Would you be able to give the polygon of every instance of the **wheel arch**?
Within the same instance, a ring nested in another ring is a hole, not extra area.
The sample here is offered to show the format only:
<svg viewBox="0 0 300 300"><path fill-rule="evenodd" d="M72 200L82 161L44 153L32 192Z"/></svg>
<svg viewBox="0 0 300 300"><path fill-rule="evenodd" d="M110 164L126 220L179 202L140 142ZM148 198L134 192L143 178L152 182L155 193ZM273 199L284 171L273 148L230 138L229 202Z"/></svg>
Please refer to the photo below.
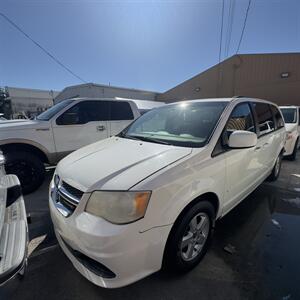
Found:
<svg viewBox="0 0 300 300"><path fill-rule="evenodd" d="M213 192L206 192L198 196L187 204L181 211L178 215L174 223L175 224L186 212L188 210L197 203L201 201L206 201L212 204L215 210L215 213L216 217L218 216L220 207L220 203L219 198L217 194Z"/></svg>
<svg viewBox="0 0 300 300"><path fill-rule="evenodd" d="M213 192L205 192L194 199L185 206L178 215L174 223L173 224L171 229L168 235L168 237L164 246L163 257L162 261L162 265L163 267L166 261L165 256L166 254L169 241L174 229L178 223L188 210L193 206L198 203L202 201L204 201L208 202L212 204L215 210L215 214L216 218L218 217L220 208L220 202L219 198L217 194ZM213 228L214 226L214 221L213 223Z"/></svg>
<svg viewBox="0 0 300 300"><path fill-rule="evenodd" d="M0 149L3 151L4 155L9 151L10 152L12 151L21 152L21 151L33 153L38 156L41 160L42 162L46 163L50 163L50 161L49 156L45 153L47 153L43 147L35 143L35 144L27 142L21 141L17 141L19 142L9 142L3 143L0 145Z"/></svg>

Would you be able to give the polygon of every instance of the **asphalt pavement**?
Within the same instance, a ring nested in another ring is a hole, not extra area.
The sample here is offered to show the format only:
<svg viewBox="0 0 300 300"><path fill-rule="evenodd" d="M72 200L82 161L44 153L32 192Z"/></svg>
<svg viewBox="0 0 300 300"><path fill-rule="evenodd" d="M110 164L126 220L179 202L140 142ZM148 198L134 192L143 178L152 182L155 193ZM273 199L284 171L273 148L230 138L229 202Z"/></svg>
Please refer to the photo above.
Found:
<svg viewBox="0 0 300 300"><path fill-rule="evenodd" d="M275 183L264 183L246 199L224 218L217 222L213 240L210 250L199 265L193 270L183 276L178 276L160 271L138 282L127 287L111 290L98 287L89 282L77 272L57 244L50 219L48 204L48 187L53 171L47 171L47 179L41 188L36 192L25 197L27 211L31 216L31 222L29 226L30 242L29 250L30 254L27 273L24 279L18 280L0 289L7 291L4 299L24 300L45 299L100 300L105 299L209 299L280 299L285 300L300 299L300 288L299 281L300 259L300 158L295 162L284 160L280 177Z"/></svg>

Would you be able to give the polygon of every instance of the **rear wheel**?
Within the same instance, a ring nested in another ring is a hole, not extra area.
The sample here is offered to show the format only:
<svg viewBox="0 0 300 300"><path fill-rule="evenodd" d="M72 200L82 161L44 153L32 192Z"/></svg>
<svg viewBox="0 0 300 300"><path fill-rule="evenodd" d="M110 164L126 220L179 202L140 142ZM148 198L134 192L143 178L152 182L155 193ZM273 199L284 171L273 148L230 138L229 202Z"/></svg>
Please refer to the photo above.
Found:
<svg viewBox="0 0 300 300"><path fill-rule="evenodd" d="M271 174L270 175L268 179L270 180L268 181L276 181L279 176L281 168L282 159L282 155L280 152L280 154L277 158Z"/></svg>
<svg viewBox="0 0 300 300"><path fill-rule="evenodd" d="M205 254L208 248L212 233L213 224L215 219L215 211L213 205L206 201L200 201L190 208L176 221L174 226L171 231L166 247L164 258L164 263L167 268L180 272L185 272L195 267L201 260Z"/></svg>
<svg viewBox="0 0 300 300"><path fill-rule="evenodd" d="M43 163L40 158L28 152L12 152L10 153L6 153L5 156L6 161L5 168L7 174L13 174L17 175L20 181L23 193L23 194L27 194L34 191L43 183L45 175L45 168Z"/></svg>

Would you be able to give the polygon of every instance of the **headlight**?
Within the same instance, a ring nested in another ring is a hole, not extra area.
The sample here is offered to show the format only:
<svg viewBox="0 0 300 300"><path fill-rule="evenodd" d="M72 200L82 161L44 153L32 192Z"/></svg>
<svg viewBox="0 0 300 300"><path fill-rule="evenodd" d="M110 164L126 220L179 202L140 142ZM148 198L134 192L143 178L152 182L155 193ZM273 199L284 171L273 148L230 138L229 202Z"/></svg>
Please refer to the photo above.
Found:
<svg viewBox="0 0 300 300"><path fill-rule="evenodd" d="M124 224L133 222L143 217L145 214L151 194L151 191L132 192L96 191L91 194L91 195L86 206L85 211L97 216L101 217L112 223L119 224Z"/></svg>

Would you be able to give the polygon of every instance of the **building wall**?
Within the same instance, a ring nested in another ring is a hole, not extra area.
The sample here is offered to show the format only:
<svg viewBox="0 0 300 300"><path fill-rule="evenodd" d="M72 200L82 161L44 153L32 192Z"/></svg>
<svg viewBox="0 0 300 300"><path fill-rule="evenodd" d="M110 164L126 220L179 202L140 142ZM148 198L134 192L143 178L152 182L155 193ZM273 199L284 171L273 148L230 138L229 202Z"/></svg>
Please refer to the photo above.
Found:
<svg viewBox="0 0 300 300"><path fill-rule="evenodd" d="M300 105L300 53L291 53L289 54L260 54L236 55L230 58L200 74L186 81L172 89L162 94L158 95L157 100L169 102L178 101L185 99L195 99L219 97L229 97L237 95L267 99L281 105L286 105L291 104L296 105ZM282 78L281 74L286 72L290 73L288 78Z"/></svg>
<svg viewBox="0 0 300 300"><path fill-rule="evenodd" d="M13 113L25 112L26 113L28 112L33 115L45 110L53 105L53 99L57 96L59 92L55 91L42 90L32 89L20 88L10 87L6 87L9 94L9 99L11 100L12 110Z"/></svg>
<svg viewBox="0 0 300 300"><path fill-rule="evenodd" d="M110 86L100 85L89 83L90 84L85 84L67 87L55 98L55 104L63 100L70 98L80 97L103 98L112 98L117 97L133 99L148 100L155 101L158 93L154 92L125 88L114 87Z"/></svg>

